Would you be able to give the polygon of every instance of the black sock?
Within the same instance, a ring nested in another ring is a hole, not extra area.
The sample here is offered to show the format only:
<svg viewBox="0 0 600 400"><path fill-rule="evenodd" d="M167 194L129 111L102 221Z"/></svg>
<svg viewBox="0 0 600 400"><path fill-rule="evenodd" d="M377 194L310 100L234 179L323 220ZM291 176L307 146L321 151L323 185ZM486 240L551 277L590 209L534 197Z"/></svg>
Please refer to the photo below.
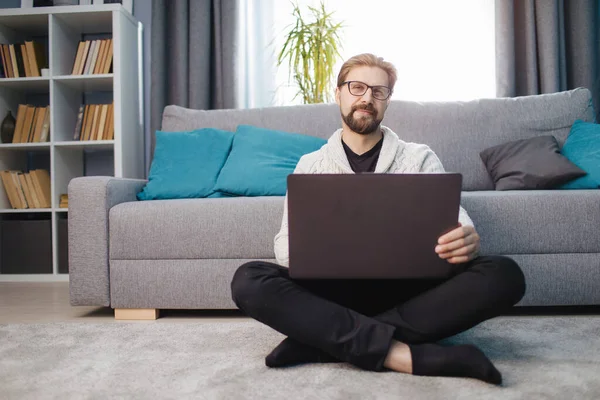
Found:
<svg viewBox="0 0 600 400"><path fill-rule="evenodd" d="M461 345L450 347L445 347L435 344L423 344L419 345L409 345L412 356L413 375L432 376L469 377L478 379L495 384L501 384L502 378L500 373L482 351L472 345Z"/></svg>
<svg viewBox="0 0 600 400"><path fill-rule="evenodd" d="M341 362L332 356L326 353L321 350L304 344L288 337L281 342L265 359L265 362L267 366L272 368L290 366L305 363L320 363Z"/></svg>

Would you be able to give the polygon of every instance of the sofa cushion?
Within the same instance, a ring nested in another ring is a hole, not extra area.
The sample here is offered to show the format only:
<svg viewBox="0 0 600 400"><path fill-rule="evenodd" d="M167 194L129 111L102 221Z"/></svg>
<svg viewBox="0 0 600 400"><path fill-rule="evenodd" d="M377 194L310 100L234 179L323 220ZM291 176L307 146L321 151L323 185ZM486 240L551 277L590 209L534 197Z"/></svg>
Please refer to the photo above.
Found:
<svg viewBox="0 0 600 400"><path fill-rule="evenodd" d="M564 191L560 190L499 191L463 192L461 203L472 219L481 238L481 254L489 254L594 253L600 252L600 236L597 231L600 224L600 190Z"/></svg>
<svg viewBox="0 0 600 400"><path fill-rule="evenodd" d="M287 176L293 172L300 158L304 155L317 150L327 142L323 139L305 135L254 127L246 125L239 125L234 136L231 152L219 175L214 189L218 192L242 196L282 196L286 194L287 186Z"/></svg>
<svg viewBox="0 0 600 400"><path fill-rule="evenodd" d="M546 189L553 188L576 178L586 175L586 172L570 162L567 158L560 154L557 140L552 136L542 136L533 138L509 142L489 148L480 153L481 158L494 182L496 190L513 190Z"/></svg>
<svg viewBox="0 0 600 400"><path fill-rule="evenodd" d="M270 259L274 257L273 240L280 228L284 197L239 197L226 199L194 199L162 200L150 202L129 202L120 204L110 209L110 259L211 259ZM600 190L563 191L558 189L549 191L463 192L462 203L472 219L482 239L482 254L600 253L600 236L597 231L600 224Z"/></svg>
<svg viewBox="0 0 600 400"><path fill-rule="evenodd" d="M284 197L247 197L159 200L150 202L126 202L111 208L109 216L110 243L109 247L111 259L193 259L264 258L269 259L274 257L274 238L280 227L283 210Z"/></svg>
<svg viewBox="0 0 600 400"><path fill-rule="evenodd" d="M449 102L424 102L393 100L387 110L382 124L393 130L403 141L427 144L437 154L447 171L463 173L463 190L491 190L495 188L478 154L486 148L511 141L545 135L555 136L561 148L575 120L592 121L594 116L590 91L584 87L564 92L511 98L496 98ZM341 125L339 105L332 103L253 109L219 110L192 110L172 105L163 109L162 130L187 130L205 127L213 127L232 131L241 124L300 133L328 139Z"/></svg>
<svg viewBox="0 0 600 400"><path fill-rule="evenodd" d="M213 187L230 151L234 133L217 129L207 128L188 132L168 132L156 131L157 142L154 156L150 170L148 183L137 195L138 200L149 200L206 197L213 193Z"/></svg>
<svg viewBox="0 0 600 400"><path fill-rule="evenodd" d="M564 185L560 188L567 189L592 189L600 187L600 124L588 123L579 120L574 123L571 129L570 133L562 149L562 154L575 164L588 173L588 175L575 180Z"/></svg>

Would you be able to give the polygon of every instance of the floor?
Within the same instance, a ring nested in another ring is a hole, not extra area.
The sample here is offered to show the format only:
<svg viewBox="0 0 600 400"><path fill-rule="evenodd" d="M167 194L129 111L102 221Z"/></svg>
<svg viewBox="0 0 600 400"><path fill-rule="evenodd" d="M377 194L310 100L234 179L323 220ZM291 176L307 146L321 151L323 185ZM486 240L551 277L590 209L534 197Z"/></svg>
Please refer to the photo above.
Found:
<svg viewBox="0 0 600 400"><path fill-rule="evenodd" d="M69 302L69 282L0 282L0 324L18 323L66 322L70 321L85 322L99 322L116 323L123 322L114 320L114 311L107 307L72 307ZM155 321L142 321L158 323L167 321L172 322L216 322L238 321L248 318L238 311L232 310L207 311L203 310L161 310L160 318Z"/></svg>
<svg viewBox="0 0 600 400"><path fill-rule="evenodd" d="M114 311L108 307L72 307L69 302L69 282L0 282L0 324L21 323L66 322L70 321L119 323L124 322L114 320ZM248 318L237 310L161 310L160 317L157 321L140 321L150 323L173 322L234 322ZM600 315L600 306L584 307L516 307L509 315Z"/></svg>

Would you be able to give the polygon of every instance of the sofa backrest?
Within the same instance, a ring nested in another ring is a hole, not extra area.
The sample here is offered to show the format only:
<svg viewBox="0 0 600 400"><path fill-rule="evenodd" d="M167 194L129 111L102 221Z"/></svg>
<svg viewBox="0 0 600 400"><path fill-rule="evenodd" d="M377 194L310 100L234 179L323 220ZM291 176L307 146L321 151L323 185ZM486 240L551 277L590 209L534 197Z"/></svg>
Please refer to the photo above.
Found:
<svg viewBox="0 0 600 400"><path fill-rule="evenodd" d="M438 156L447 171L463 173L463 190L492 190L494 186L478 154L489 147L510 141L552 134L562 146L575 120L592 121L594 113L590 91L584 87L557 93L509 98L498 98L482 99L464 102L418 102L394 100L389 106L382 124L392 129L404 141L428 144ZM165 107L162 119L162 131L183 131L209 127L232 131L240 124L244 124L328 138L335 130L342 127L338 104L325 104L287 106L252 109L218 110L194 110L172 105Z"/></svg>

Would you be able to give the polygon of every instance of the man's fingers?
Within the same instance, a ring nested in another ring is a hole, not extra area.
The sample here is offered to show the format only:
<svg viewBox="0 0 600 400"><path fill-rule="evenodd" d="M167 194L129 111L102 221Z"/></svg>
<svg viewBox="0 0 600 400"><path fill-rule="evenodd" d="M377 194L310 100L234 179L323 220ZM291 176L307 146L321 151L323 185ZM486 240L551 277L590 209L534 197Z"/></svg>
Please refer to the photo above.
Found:
<svg viewBox="0 0 600 400"><path fill-rule="evenodd" d="M446 261L450 262L448 263L457 264L464 263L469 261L473 258L466 256L457 256L459 257L454 257Z"/></svg>
<svg viewBox="0 0 600 400"><path fill-rule="evenodd" d="M446 244L440 244L436 246L435 251L438 253L443 253L455 250L460 248L478 242L478 235L474 231L468 235L462 238L458 239Z"/></svg>
<svg viewBox="0 0 600 400"><path fill-rule="evenodd" d="M438 244L445 244L465 237L471 234L476 230L471 226L461 226L449 232L442 236L438 240Z"/></svg>
<svg viewBox="0 0 600 400"><path fill-rule="evenodd" d="M448 251L443 253L440 253L439 256L444 259L453 258L451 257L459 256L468 255L475 252L477 248L477 244L475 243L471 243L471 244L464 246L463 246L452 251Z"/></svg>

